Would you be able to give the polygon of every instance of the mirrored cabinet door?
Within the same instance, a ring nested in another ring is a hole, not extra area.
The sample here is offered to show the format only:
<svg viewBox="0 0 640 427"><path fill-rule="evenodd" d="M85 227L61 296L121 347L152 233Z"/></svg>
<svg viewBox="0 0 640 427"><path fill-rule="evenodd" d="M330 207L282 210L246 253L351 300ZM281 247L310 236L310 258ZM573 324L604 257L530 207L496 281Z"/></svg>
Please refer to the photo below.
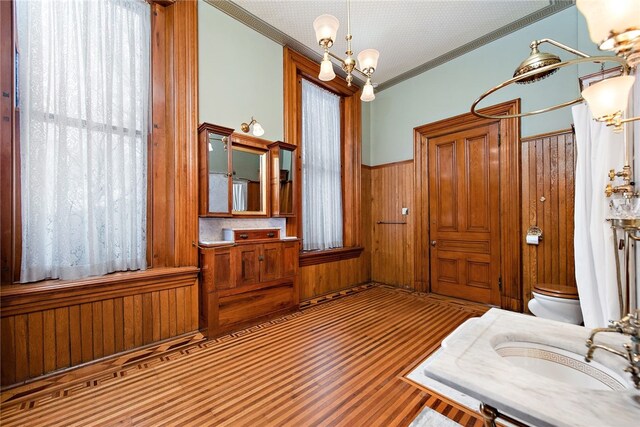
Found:
<svg viewBox="0 0 640 427"><path fill-rule="evenodd" d="M203 123L199 128L199 139L200 163L199 167L200 183L199 203L201 216L231 216L231 212L232 171L231 167L232 151L231 134L234 130L214 125Z"/></svg>
<svg viewBox="0 0 640 427"><path fill-rule="evenodd" d="M267 185L267 163L268 151L252 147L236 144L234 144L232 152L232 213L235 215L266 215Z"/></svg>
<svg viewBox="0 0 640 427"><path fill-rule="evenodd" d="M273 160L272 171L273 176L271 189L272 193L272 210L274 216L294 216L295 214L295 165L296 158L295 153L296 146L278 141L270 146Z"/></svg>

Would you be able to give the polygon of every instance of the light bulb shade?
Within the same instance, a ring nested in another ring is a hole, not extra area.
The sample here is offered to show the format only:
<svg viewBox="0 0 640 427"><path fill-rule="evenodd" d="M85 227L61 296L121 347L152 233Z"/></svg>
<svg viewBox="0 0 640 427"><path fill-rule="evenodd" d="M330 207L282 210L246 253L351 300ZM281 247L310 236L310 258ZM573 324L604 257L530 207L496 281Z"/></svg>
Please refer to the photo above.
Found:
<svg viewBox="0 0 640 427"><path fill-rule="evenodd" d="M323 81L330 81L336 77L335 73L333 69L333 65L332 62L328 59L326 59L321 62L320 71L318 78Z"/></svg>
<svg viewBox="0 0 640 427"><path fill-rule="evenodd" d="M635 78L634 76L618 76L620 77L610 78L591 85L582 91L582 96L588 104L595 119L599 119L608 116L624 111L627 107L630 91L633 85Z"/></svg>
<svg viewBox="0 0 640 427"><path fill-rule="evenodd" d="M331 40L332 42L336 40L337 31L339 26L339 22L337 18L331 15L325 14L319 16L314 20L313 25L316 34L317 42L319 43L323 40Z"/></svg>
<svg viewBox="0 0 640 427"><path fill-rule="evenodd" d="M257 122L256 121L253 125L253 127L252 134L257 137L263 136L265 132L262 126Z"/></svg>
<svg viewBox="0 0 640 427"><path fill-rule="evenodd" d="M364 71L369 69L376 70L379 57L379 52L375 49L367 49L360 52L357 57L360 69Z"/></svg>
<svg viewBox="0 0 640 427"><path fill-rule="evenodd" d="M599 45L600 49L609 50L614 47L614 41L611 37L611 32L617 35L632 29L638 30L633 33L640 33L640 1L636 0L577 0L577 7L586 19L589 32L592 41Z"/></svg>
<svg viewBox="0 0 640 427"><path fill-rule="evenodd" d="M367 80L366 84L364 85L360 99L365 102L369 102L374 100L375 98L374 90L373 86L370 81L371 80Z"/></svg>

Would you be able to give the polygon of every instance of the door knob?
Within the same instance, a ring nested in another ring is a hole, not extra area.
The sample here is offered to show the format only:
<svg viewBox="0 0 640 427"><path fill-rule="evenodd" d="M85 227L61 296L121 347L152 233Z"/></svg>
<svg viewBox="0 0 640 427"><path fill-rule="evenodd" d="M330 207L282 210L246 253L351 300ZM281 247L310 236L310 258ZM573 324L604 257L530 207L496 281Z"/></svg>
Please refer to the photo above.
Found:
<svg viewBox="0 0 640 427"><path fill-rule="evenodd" d="M437 242L436 240L432 240L431 242L431 246L435 247Z"/></svg>

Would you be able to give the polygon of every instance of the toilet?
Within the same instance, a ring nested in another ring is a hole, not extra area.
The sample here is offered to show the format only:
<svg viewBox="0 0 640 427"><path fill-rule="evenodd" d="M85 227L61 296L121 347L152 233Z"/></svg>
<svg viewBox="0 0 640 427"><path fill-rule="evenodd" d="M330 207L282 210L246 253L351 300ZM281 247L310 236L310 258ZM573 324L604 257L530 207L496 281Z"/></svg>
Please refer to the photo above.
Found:
<svg viewBox="0 0 640 427"><path fill-rule="evenodd" d="M583 319L579 301L577 289L573 287L564 286L552 284L543 284L541 283L534 286L532 293L533 297L528 303L528 308L535 316L539 317L578 325L581 324Z"/></svg>

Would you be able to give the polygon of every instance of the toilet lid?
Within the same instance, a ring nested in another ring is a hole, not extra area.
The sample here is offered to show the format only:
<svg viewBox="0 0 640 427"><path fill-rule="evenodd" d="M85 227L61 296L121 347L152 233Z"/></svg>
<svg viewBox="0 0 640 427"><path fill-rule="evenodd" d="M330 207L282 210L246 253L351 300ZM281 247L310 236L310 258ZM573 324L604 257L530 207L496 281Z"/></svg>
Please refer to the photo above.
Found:
<svg viewBox="0 0 640 427"><path fill-rule="evenodd" d="M533 291L547 296L566 299L578 299L578 295L577 288L552 284L539 283L533 287Z"/></svg>

